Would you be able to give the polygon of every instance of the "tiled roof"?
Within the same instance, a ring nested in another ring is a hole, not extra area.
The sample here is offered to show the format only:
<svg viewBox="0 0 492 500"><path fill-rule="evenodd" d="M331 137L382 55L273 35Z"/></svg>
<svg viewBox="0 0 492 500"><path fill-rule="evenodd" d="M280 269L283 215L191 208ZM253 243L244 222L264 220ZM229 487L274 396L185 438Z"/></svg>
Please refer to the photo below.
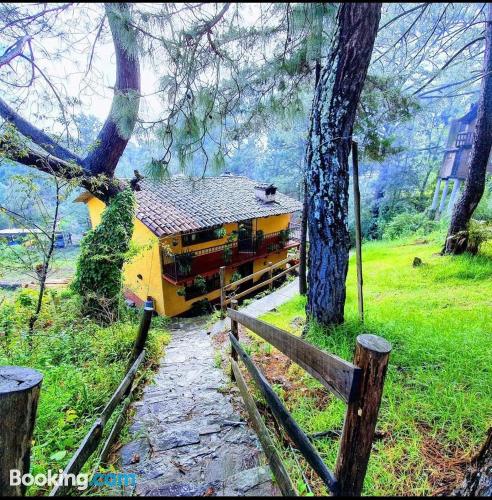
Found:
<svg viewBox="0 0 492 500"><path fill-rule="evenodd" d="M291 213L302 209L301 203L294 199L277 191L274 203L264 203L255 197L254 189L256 182L245 177L225 175L217 177L208 177L193 181L185 177L179 177L157 183L147 179L138 182L142 190L136 191L137 205L137 218L159 237L172 234L202 229L218 224L237 222L241 220Z"/></svg>

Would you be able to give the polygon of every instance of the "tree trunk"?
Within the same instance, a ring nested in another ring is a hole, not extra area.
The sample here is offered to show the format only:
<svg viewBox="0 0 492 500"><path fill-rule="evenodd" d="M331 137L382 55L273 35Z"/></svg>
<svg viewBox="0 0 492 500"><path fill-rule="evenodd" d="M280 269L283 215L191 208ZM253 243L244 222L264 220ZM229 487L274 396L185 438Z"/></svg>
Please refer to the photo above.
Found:
<svg viewBox="0 0 492 500"><path fill-rule="evenodd" d="M492 428L488 431L488 436L484 445L479 453L472 461L461 486L453 492L453 496L471 496L488 497L492 496Z"/></svg>
<svg viewBox="0 0 492 500"><path fill-rule="evenodd" d="M477 114L477 119L469 161L469 171L464 190L460 199L455 205L444 249L445 253L454 254L461 254L467 250L468 242L467 232L470 220L484 192L487 166L492 144L492 6L490 2L487 6L487 17L485 35L485 49L483 69L483 75Z"/></svg>
<svg viewBox="0 0 492 500"><path fill-rule="evenodd" d="M326 65L322 70L319 83L316 89L312 108L309 153L307 160L309 251L309 276L308 299L306 310L308 317L326 325L343 323L346 291L345 284L348 266L348 257L350 241L348 227L348 197L349 175L348 161L357 106L366 76L381 14L381 3L345 3L340 6L337 18L338 27L334 45Z"/></svg>
<svg viewBox="0 0 492 500"><path fill-rule="evenodd" d="M17 480L10 481L11 470L19 472L14 474L23 475L30 472L30 453L38 400L43 376L34 369L14 366L1 366L0 371L0 476L0 496L23 496L27 488Z"/></svg>
<svg viewBox="0 0 492 500"><path fill-rule="evenodd" d="M303 183L304 188L303 199L303 205L301 225L300 244L300 248L299 257L300 261L299 270L299 293L302 295L306 295L307 291L307 221L308 213L307 188L305 179Z"/></svg>

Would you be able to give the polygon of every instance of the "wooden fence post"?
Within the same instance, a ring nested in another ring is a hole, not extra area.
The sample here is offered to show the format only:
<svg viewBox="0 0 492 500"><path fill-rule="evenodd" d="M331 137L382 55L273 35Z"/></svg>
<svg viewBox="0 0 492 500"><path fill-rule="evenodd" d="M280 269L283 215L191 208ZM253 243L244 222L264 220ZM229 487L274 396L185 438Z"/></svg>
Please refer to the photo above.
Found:
<svg viewBox="0 0 492 500"><path fill-rule="evenodd" d="M383 390L384 380L386 374L391 344L382 338L371 334L364 334L357 337L356 349L353 363L361 369L359 395L353 402L349 403L344 423L340 446L335 472L339 486L339 496L360 496L362 489L371 450Z"/></svg>
<svg viewBox="0 0 492 500"><path fill-rule="evenodd" d="M273 279L272 281L273 275L273 270L272 268L273 264L272 262L268 262L269 270L269 281L270 279L269 288L270 292L273 288Z"/></svg>
<svg viewBox="0 0 492 500"><path fill-rule="evenodd" d="M147 297L144 307L139 328L137 335L130 358L127 370L130 369L133 364L143 350L145 346L149 331L154 310L154 302L152 297Z"/></svg>
<svg viewBox="0 0 492 500"><path fill-rule="evenodd" d="M239 342L238 324L239 323L231 318L231 333ZM234 361L238 362L238 355L232 345L231 346L231 357ZM234 311L238 309L238 302L236 299L232 299L231 302L231 307ZM231 364L231 380L235 382L235 377L232 365L232 362Z"/></svg>
<svg viewBox="0 0 492 500"><path fill-rule="evenodd" d="M28 368L13 366L0 366L0 496L25 496L26 487L21 484L15 485L10 485L10 470L17 470L21 476L29 472L30 466L30 453L38 400L43 376L38 371Z"/></svg>
<svg viewBox="0 0 492 500"><path fill-rule="evenodd" d="M225 292L224 288L226 284L225 281L225 266L221 266L219 269L220 279L220 287L221 291L220 296L220 305L221 313L220 315L221 319L225 318L226 312L225 296Z"/></svg>
<svg viewBox="0 0 492 500"><path fill-rule="evenodd" d="M362 322L364 321L363 288L362 259L362 251L361 247L362 241L361 220L360 203L359 173L358 164L358 147L357 142L352 141L352 152L353 174L354 213L355 225L355 237L356 255L357 277L358 301L358 307L359 317Z"/></svg>

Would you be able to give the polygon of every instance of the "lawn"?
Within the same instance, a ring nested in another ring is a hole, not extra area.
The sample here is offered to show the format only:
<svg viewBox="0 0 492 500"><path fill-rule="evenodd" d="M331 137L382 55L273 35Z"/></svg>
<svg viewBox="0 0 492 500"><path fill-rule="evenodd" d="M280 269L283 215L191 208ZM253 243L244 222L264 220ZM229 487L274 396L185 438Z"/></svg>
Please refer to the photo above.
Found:
<svg viewBox="0 0 492 500"><path fill-rule="evenodd" d="M385 337L393 345L378 425L383 438L375 442L365 483L364 495L414 495L437 494L449 491L460 481L466 462L484 441L487 430L492 424L492 245L488 245L479 256L439 257L440 240L430 241L377 242L365 244L363 248L365 305L366 317L364 326L358 320L354 257L351 258L347 286L346 323L330 332L312 325L306 340L348 360L352 359L356 336L364 331ZM341 428L345 406L333 397L327 397L320 385L293 364L273 384L304 430L309 433ZM304 318L305 298L297 297L262 318L293 333L300 334ZM301 468L307 470L305 474L315 493L323 492L323 487L303 464L293 459L291 450L284 450L284 457L296 483L302 484ZM339 441L332 439L317 439L315 444L330 467L334 468ZM255 355L268 373L275 358L261 343ZM414 257L422 258L423 266L412 267Z"/></svg>

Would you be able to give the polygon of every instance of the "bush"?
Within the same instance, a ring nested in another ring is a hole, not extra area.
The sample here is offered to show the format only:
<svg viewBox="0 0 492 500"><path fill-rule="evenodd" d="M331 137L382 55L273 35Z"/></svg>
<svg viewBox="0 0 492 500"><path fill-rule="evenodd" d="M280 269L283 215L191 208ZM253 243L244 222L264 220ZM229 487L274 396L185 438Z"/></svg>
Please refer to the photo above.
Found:
<svg viewBox="0 0 492 500"><path fill-rule="evenodd" d="M31 473L36 474L51 469L57 471L65 466L100 412L123 378L138 329L141 311L130 310L121 314L125 321L119 321L109 326L103 326L80 316L80 297L73 292L64 291L57 294L60 300L56 304L52 299L51 294L47 294L39 320L39 328L29 344L25 335L32 308L27 300L30 290L22 290L0 304L0 364L32 367L44 374L34 433L31 460ZM141 372L147 380L152 375L146 368L157 365L164 345L170 338L163 328L166 322L165 318L153 318L146 347L146 362ZM46 494L46 487L31 486L28 494ZM97 452L89 461L86 470L90 470L97 456Z"/></svg>
<svg viewBox="0 0 492 500"><path fill-rule="evenodd" d="M97 227L88 232L81 243L80 254L72 287L82 298L82 304L84 313L99 321L107 323L115 320L122 284L122 268L129 252L134 223L135 196L129 188L115 196L103 212L101 222Z"/></svg>
<svg viewBox="0 0 492 500"><path fill-rule="evenodd" d="M384 229L383 238L386 239L395 239L415 235L424 235L432 232L439 228L438 222L429 219L428 215L424 213L407 213L401 213L392 218L391 220Z"/></svg>

